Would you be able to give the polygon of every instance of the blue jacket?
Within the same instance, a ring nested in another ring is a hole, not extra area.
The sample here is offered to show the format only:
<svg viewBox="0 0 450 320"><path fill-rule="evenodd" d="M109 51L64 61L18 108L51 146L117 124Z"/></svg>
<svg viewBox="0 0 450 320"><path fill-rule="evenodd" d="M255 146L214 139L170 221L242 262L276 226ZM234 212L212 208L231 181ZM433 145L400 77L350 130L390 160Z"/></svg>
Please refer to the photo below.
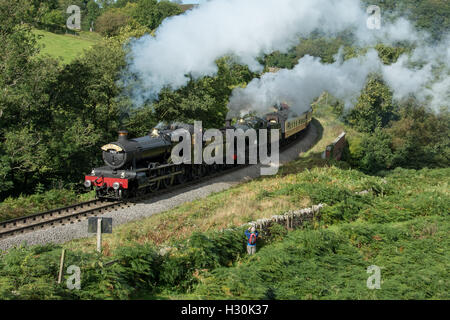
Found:
<svg viewBox="0 0 450 320"><path fill-rule="evenodd" d="M245 234L247 238L247 245L250 246L254 246L257 244L255 243L256 244L251 244L249 243L250 237L251 234L249 230L247 230L246 229ZM256 231L255 230L256 240L258 237L259 233Z"/></svg>

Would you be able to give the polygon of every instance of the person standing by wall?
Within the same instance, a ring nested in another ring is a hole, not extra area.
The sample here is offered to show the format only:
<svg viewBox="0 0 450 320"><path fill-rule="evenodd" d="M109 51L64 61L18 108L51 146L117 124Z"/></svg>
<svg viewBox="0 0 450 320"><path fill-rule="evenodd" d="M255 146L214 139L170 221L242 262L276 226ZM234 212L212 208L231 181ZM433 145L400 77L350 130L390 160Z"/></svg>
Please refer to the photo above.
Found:
<svg viewBox="0 0 450 320"><path fill-rule="evenodd" d="M247 238L247 251L249 255L251 255L256 253L256 242L259 234L257 230L256 230L254 226L251 227L245 231L245 234Z"/></svg>

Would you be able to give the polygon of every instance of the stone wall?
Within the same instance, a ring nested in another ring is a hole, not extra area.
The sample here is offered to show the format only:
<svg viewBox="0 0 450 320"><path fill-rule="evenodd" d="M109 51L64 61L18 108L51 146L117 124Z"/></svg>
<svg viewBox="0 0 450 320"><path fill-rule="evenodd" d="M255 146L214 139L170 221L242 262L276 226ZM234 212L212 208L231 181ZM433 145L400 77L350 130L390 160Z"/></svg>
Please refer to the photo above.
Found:
<svg viewBox="0 0 450 320"><path fill-rule="evenodd" d="M305 221L311 221L320 214L320 210L324 207L324 204L318 204L320 205L315 205L310 208L300 209L301 210L290 211L282 215L276 215L269 218L260 219L243 225L244 226L253 226L263 235L267 234L268 231L271 226L276 223L286 227L286 229L291 230L302 226Z"/></svg>

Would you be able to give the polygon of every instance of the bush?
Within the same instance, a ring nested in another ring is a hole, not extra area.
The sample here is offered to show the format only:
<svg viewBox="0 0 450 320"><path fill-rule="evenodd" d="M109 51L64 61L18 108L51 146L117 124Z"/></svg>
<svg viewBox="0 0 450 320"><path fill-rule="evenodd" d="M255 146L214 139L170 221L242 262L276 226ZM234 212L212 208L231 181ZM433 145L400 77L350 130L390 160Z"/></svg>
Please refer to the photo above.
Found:
<svg viewBox="0 0 450 320"><path fill-rule="evenodd" d="M28 196L22 196L15 198L10 197L4 200L0 205L0 221L2 221L29 215L34 213L41 212L64 206L68 206L82 201L86 201L94 198L95 194L92 192L80 195L76 194L73 190L61 189L54 189L44 192L42 190L38 185L37 189L38 193Z"/></svg>
<svg viewBox="0 0 450 320"><path fill-rule="evenodd" d="M373 134L369 135L364 135L360 141L353 141L353 145L350 146L350 159L351 163L356 164L358 168L367 173L376 173L381 170L391 169L394 155L391 149L392 139L389 134L381 129L377 128Z"/></svg>
<svg viewBox="0 0 450 320"><path fill-rule="evenodd" d="M268 229L268 235L269 235L267 239L265 239L265 243L272 243L280 241L286 236L288 232L286 228L277 223L273 223Z"/></svg>
<svg viewBox="0 0 450 320"><path fill-rule="evenodd" d="M170 250L169 254L165 256L160 272L160 280L163 287L169 288L175 290L186 290L197 283L199 272L204 272L222 266L226 266L232 263L240 254L244 253L244 246L245 242L244 231L240 229L236 231L229 231L221 233L217 232L209 234L194 233L186 243L180 244L174 249Z"/></svg>
<svg viewBox="0 0 450 320"><path fill-rule="evenodd" d="M229 268L221 267L210 273L192 292L193 296L209 299L396 299L448 299L448 285L445 271L446 259L443 254L446 249L446 242L442 240L448 230L448 223L438 226L445 218L433 218L424 219L420 218L402 224L382 225L378 224L356 223L341 225L332 230L300 230L289 232L288 236L281 242L269 245L260 250L257 255L242 263ZM368 276L366 270L369 265L376 265L382 267L382 290L368 290L366 284Z"/></svg>
<svg viewBox="0 0 450 320"><path fill-rule="evenodd" d="M41 19L41 22L48 25L65 25L65 17L62 13L61 10L52 10L47 12L46 12Z"/></svg>
<svg viewBox="0 0 450 320"><path fill-rule="evenodd" d="M345 117L347 122L353 127L359 131L368 133L372 132L377 128L381 128L386 127L389 122L397 117L392 98L392 93L387 85L377 75L373 75L369 79L363 91L356 104Z"/></svg>
<svg viewBox="0 0 450 320"><path fill-rule="evenodd" d="M139 0L132 14L133 18L139 23L144 26L152 30L156 29L162 22L165 18L183 13L183 11L180 6L176 4L169 1L144 0L143 0Z"/></svg>
<svg viewBox="0 0 450 320"><path fill-rule="evenodd" d="M132 19L119 9L110 9L97 18L95 26L96 26L96 31L105 36L118 36L120 29L130 23L131 23Z"/></svg>

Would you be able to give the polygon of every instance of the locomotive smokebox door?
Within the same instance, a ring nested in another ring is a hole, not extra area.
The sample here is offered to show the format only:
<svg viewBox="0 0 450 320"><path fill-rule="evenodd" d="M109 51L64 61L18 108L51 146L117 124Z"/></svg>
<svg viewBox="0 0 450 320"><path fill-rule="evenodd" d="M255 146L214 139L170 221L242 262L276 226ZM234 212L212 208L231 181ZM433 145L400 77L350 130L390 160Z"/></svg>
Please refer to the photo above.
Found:
<svg viewBox="0 0 450 320"><path fill-rule="evenodd" d="M112 233L112 218L100 218L102 219L101 226L101 232L104 233ZM88 232L91 233L97 233L97 224L99 217L91 217L89 218L88 219Z"/></svg>

